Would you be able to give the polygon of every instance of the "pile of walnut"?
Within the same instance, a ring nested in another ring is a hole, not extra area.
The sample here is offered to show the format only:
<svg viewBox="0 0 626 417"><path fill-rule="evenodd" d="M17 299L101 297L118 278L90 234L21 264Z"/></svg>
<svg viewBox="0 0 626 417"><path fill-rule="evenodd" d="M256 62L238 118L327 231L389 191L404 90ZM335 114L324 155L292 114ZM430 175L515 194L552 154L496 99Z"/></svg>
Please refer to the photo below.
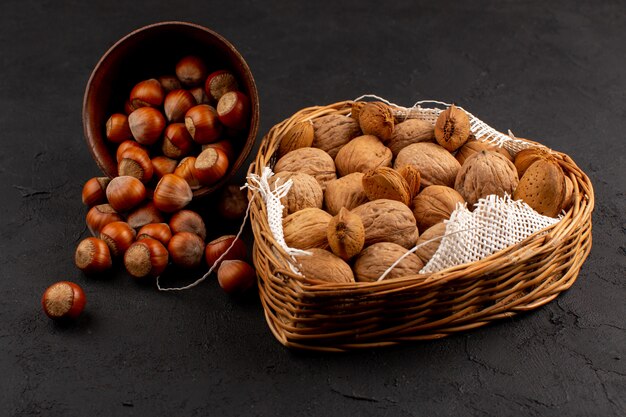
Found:
<svg viewBox="0 0 626 417"><path fill-rule="evenodd" d="M416 245L445 233L445 223L459 203L467 203L470 210L478 200L492 194L502 196L506 193L524 201L541 214L553 217L571 205L573 184L549 152L541 149L530 149L519 152L514 159L508 151L476 140L471 133L468 114L453 105L441 113L434 126L429 122L415 119L397 120L393 109L381 102L364 103L353 103L351 116L331 114L293 125L280 139L277 151L278 158L272 179L274 186L291 179L293 183L288 193L281 201L284 205L283 222L285 240L288 246L312 252L312 256L299 256L300 270L309 280L331 282L374 282L399 258ZM418 274L440 245L437 240L422 247L402 260L384 279L390 279Z"/></svg>

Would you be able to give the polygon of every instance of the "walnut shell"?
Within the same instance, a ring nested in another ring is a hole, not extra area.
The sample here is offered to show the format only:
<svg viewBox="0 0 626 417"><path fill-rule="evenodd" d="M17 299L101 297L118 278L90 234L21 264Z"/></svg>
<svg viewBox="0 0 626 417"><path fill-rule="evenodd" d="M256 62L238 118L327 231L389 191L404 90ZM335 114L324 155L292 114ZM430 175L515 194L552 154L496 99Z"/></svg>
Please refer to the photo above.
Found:
<svg viewBox="0 0 626 417"><path fill-rule="evenodd" d="M391 166L392 154L390 150L375 136L369 135L364 135L355 138L341 148L335 158L335 164L340 177L355 172L366 172L369 170L384 166L386 167Z"/></svg>
<svg viewBox="0 0 626 417"><path fill-rule="evenodd" d="M314 135L314 129L312 123L309 121L303 121L293 125L290 129L285 132L281 137L277 152L279 158L293 150L312 146Z"/></svg>
<svg viewBox="0 0 626 417"><path fill-rule="evenodd" d="M380 242L372 245L363 250L356 259L354 266L354 273L356 281L361 282L372 282L377 281L388 268L401 257L406 254L407 249L394 243L388 242ZM383 280L398 278L418 274L425 264L421 261L414 253L410 253L387 274Z"/></svg>
<svg viewBox="0 0 626 417"><path fill-rule="evenodd" d="M351 105L351 112L350 116L358 122L360 115L361 111L363 108L367 103L368 102L356 101L358 102L353 102Z"/></svg>
<svg viewBox="0 0 626 417"><path fill-rule="evenodd" d="M500 154L495 152L482 150L467 159L458 174L455 183L455 188L467 202L470 208L474 206L480 199L492 194L495 194L502 197L506 193L512 196L518 184L517 171L513 163Z"/></svg>
<svg viewBox="0 0 626 417"><path fill-rule="evenodd" d="M327 182L336 179L335 165L333 159L325 152L320 149L307 147L294 150L281 157L274 166L274 172L288 171L293 172L302 172L313 176L320 184L324 191Z"/></svg>
<svg viewBox="0 0 626 417"><path fill-rule="evenodd" d="M437 239L425 244L429 240L443 236L446 230L446 224L442 222L430 227L421 234L417 242L417 246L424 244L425 245L416 249L415 253L425 265L428 263L439 247L441 243L441 239Z"/></svg>
<svg viewBox="0 0 626 417"><path fill-rule="evenodd" d="M471 139L463 145L457 152L455 155L455 157L460 164L463 165L465 161L472 155L482 150L488 150L497 152L501 154L511 161L514 161L510 154L505 148L492 145L485 142L482 142L475 139Z"/></svg>
<svg viewBox="0 0 626 417"><path fill-rule="evenodd" d="M410 144L422 142L433 142L435 138L433 125L429 122L417 119L409 119L396 125L390 139L384 144L391 149L394 157L396 157L401 150Z"/></svg>
<svg viewBox="0 0 626 417"><path fill-rule="evenodd" d="M385 141L390 139L394 129L395 119L389 106L381 102L371 102L359 109L359 125L364 135L373 135Z"/></svg>
<svg viewBox="0 0 626 417"><path fill-rule="evenodd" d="M456 208L458 203L463 204L465 201L461 195L453 189L445 186L433 185L426 188L413 199L413 212L419 231L422 232L430 228L434 225L450 218L451 214Z"/></svg>
<svg viewBox="0 0 626 417"><path fill-rule="evenodd" d="M384 199L399 201L406 205L410 205L410 193L409 186L407 182L400 173L389 167L381 167L374 170L369 171L365 173L362 179L363 189L369 200Z"/></svg>
<svg viewBox="0 0 626 417"><path fill-rule="evenodd" d="M417 168L413 165L406 165L401 168L398 171L408 184L410 197L410 201L414 200L413 199L419 192L421 184L421 176Z"/></svg>
<svg viewBox="0 0 626 417"><path fill-rule="evenodd" d="M299 270L307 279L324 282L337 283L347 283L354 282L354 275L349 265L339 257L326 250L317 248L313 248L308 250L312 255L297 255L296 258L300 266Z"/></svg>
<svg viewBox="0 0 626 417"><path fill-rule="evenodd" d="M460 148L468 140L470 132L470 125L469 118L466 112L458 108L453 104L447 109L440 113L436 122L434 130L437 143L449 151L452 152Z"/></svg>
<svg viewBox="0 0 626 417"><path fill-rule="evenodd" d="M327 187L324 193L324 201L326 209L330 214L335 215L344 207L350 210L368 201L369 200L363 189L362 180L364 173L356 172L334 180L327 183Z"/></svg>
<svg viewBox="0 0 626 417"><path fill-rule="evenodd" d="M404 166L410 164L415 166L420 173L422 186L425 187L432 185L444 185L449 187L453 187L458 172L461 166L457 160L447 151L436 143L421 142L409 145L399 152L393 167L398 170Z"/></svg>
<svg viewBox="0 0 626 417"><path fill-rule="evenodd" d="M526 171L520 180L514 195L514 199L521 199L540 214L552 217L556 217L562 209L567 191L567 186L563 172L558 163L552 159L537 159Z"/></svg>
<svg viewBox="0 0 626 417"><path fill-rule="evenodd" d="M313 120L314 132L314 138L312 144L313 147L326 151L333 159L341 147L357 136L361 135L361 131L358 122L352 118L335 113L317 118Z"/></svg>
<svg viewBox="0 0 626 417"><path fill-rule="evenodd" d="M341 208L338 214L330 220L327 230L327 237L329 245L333 253L343 259L347 260L358 254L363 249L365 241L365 230L361 218L357 215L352 213L345 208Z"/></svg>
<svg viewBox="0 0 626 417"><path fill-rule="evenodd" d="M514 160L514 163L518 173L518 177L521 178L524 174L527 169L535 162L540 159L551 159L553 158L548 151L542 148L538 148L530 148L524 149L518 152Z"/></svg>
<svg viewBox="0 0 626 417"><path fill-rule="evenodd" d="M412 248L417 240L419 234L413 214L407 206L397 201L385 199L380 199L368 202L353 209L352 212L360 216L365 228L365 246L380 242L391 242L396 243L406 248Z"/></svg>
<svg viewBox="0 0 626 417"><path fill-rule="evenodd" d="M291 179L292 185L286 195L280 199L284 207L283 216L296 212L303 209L312 207L321 209L323 205L323 192L321 186L313 176L300 172L294 172L285 171L277 172L270 180L270 185L273 190L276 183L283 184Z"/></svg>
<svg viewBox="0 0 626 417"><path fill-rule="evenodd" d="M289 247L298 249L323 248L328 247L327 234L328 224L332 217L329 213L317 208L306 208L289 215L283 219L283 230L285 242Z"/></svg>

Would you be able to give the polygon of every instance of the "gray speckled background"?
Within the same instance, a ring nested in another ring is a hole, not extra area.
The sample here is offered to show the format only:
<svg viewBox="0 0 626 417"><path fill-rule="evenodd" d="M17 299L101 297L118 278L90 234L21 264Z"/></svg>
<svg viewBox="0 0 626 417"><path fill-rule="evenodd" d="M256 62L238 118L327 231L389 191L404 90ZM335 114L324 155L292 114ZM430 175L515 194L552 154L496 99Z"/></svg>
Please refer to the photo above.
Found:
<svg viewBox="0 0 626 417"><path fill-rule="evenodd" d="M391 2L271 2L134 2L3 1L0 7L0 198L0 258L2 285L0 306L0 416L153 416L157 415L362 416L626 416L626 159L626 47L626 2L561 1ZM340 355L291 352L274 340L265 323L258 297L228 298L213 280L194 290L176 294L159 293L149 286L139 286L120 271L102 279L88 279L72 266L75 244L87 234L80 194L83 181L99 173L84 143L81 121L82 93L93 66L111 44L138 26L162 20L188 20L212 28L234 43L253 69L261 98L262 119L259 139L270 127L304 106L330 103L372 92L404 105L430 98L459 103L500 130L508 130L569 154L590 176L595 187L594 247L575 285L554 302L531 313L443 340ZM84 286L88 299L87 311L75 325L57 326L42 314L38 299L49 284L60 279L71 279Z"/></svg>

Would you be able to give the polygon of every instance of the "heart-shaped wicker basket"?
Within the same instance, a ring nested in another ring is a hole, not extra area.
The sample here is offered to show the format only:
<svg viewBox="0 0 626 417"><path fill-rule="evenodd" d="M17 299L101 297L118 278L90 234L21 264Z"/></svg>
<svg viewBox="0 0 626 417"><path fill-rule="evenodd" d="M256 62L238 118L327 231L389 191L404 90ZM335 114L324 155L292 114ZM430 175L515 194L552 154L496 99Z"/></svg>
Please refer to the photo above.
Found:
<svg viewBox="0 0 626 417"><path fill-rule="evenodd" d="M442 338L453 333L470 330L494 321L537 308L551 301L574 283L591 247L591 218L594 202L593 188L588 178L568 155L552 151L559 164L574 184L573 203L557 224L530 236L521 242L476 262L450 268L434 273L368 283L314 283L294 271L292 259L278 243L270 229L265 202L261 196L251 191L251 223L255 239L254 262L259 278L259 291L268 325L278 341L287 347L323 351L338 351L385 346L408 341ZM264 138L254 162L247 173L261 176L264 167L273 167L276 161L275 154L283 134L296 123L333 113L349 115L353 101L346 101L324 106L306 108L273 127ZM434 122L440 109L419 107L408 109L397 109ZM471 129L478 139L492 132L503 136L472 116ZM509 149L513 154L525 147L543 146L535 142L519 139Z"/></svg>

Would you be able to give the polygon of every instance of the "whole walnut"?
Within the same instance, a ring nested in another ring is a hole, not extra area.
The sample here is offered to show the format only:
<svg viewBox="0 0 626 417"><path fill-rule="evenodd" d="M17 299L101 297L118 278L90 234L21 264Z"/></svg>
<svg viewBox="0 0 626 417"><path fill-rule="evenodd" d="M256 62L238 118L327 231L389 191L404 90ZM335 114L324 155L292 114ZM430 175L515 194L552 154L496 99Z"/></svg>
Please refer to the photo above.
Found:
<svg viewBox="0 0 626 417"><path fill-rule="evenodd" d="M377 281L387 269L407 252L407 248L401 246L390 242L380 242L371 245L362 251L356 259L353 269L356 281L361 282L370 282ZM401 261L387 274L383 280L398 278L418 274L424 265L417 255L410 253Z"/></svg>
<svg viewBox="0 0 626 417"><path fill-rule="evenodd" d="M328 248L327 233L327 229L332 216L323 210L316 208L306 208L289 215L283 219L283 230L285 242L289 247L306 250L312 248Z"/></svg>
<svg viewBox="0 0 626 417"><path fill-rule="evenodd" d="M514 164L505 157L500 154L495 152L482 150L467 159L458 174L455 183L455 189L460 193L471 208L478 202L478 200L492 194L495 194L502 197L506 193L512 196L519 182L517 171Z"/></svg>
<svg viewBox="0 0 626 417"><path fill-rule="evenodd" d="M327 153L320 149L307 147L291 151L279 159L274 166L274 172L288 171L293 172L302 172L313 176L320 184L324 191L327 182L336 179L336 173L334 161Z"/></svg>
<svg viewBox="0 0 626 417"><path fill-rule="evenodd" d="M501 154L511 161L514 161L510 154L505 148L496 146L485 142L479 141L475 139L471 139L459 149L455 155L455 157L462 166L466 159L472 155L482 150L488 150L497 152Z"/></svg>
<svg viewBox="0 0 626 417"><path fill-rule="evenodd" d="M330 214L335 215L339 212L342 207L351 210L369 200L363 189L362 180L364 174L360 172L355 172L331 181L327 183L327 187L324 193L324 201L326 209Z"/></svg>
<svg viewBox="0 0 626 417"><path fill-rule="evenodd" d="M423 120L415 119L409 119L396 125L390 139L384 143L392 152L395 158L401 150L410 144L422 142L430 142L434 141L434 128L431 123Z"/></svg>
<svg viewBox="0 0 626 417"><path fill-rule="evenodd" d="M357 121L350 117L343 115L332 113L313 120L314 136L312 146L324 150L333 158L334 158L341 147L357 136L361 135L361 131Z"/></svg>
<svg viewBox="0 0 626 417"><path fill-rule="evenodd" d="M380 199L368 202L353 209L351 212L360 216L365 230L365 246L380 242L391 242L396 243L406 248L412 248L417 240L419 234L412 211L404 204L397 201L385 199Z"/></svg>
<svg viewBox="0 0 626 417"><path fill-rule="evenodd" d="M277 172L270 180L270 185L273 190L277 184L283 184L290 180L293 182L287 194L280 199L284 207L283 216L296 212L302 209L312 207L321 209L323 204L323 192L321 187L315 178L311 175L300 172L293 172L285 171Z"/></svg>
<svg viewBox="0 0 626 417"><path fill-rule="evenodd" d="M295 124L282 135L277 152L279 158L293 150L305 147L309 147L312 145L314 137L314 129L312 123L309 121L303 121Z"/></svg>
<svg viewBox="0 0 626 417"><path fill-rule="evenodd" d="M314 281L334 283L347 283L354 282L354 275L349 265L339 257L326 250L318 248L314 248L307 250L312 255L297 255L296 258L299 264L299 271L308 279Z"/></svg>
<svg viewBox="0 0 626 417"><path fill-rule="evenodd" d="M446 227L445 223L441 222L430 227L421 234L417 242L417 246L424 244L416 249L415 253L425 265L427 264L440 246L442 239L438 239L445 235Z"/></svg>
<svg viewBox="0 0 626 417"><path fill-rule="evenodd" d="M465 202L462 196L456 191L449 187L437 185L433 185L426 188L413 199L413 212L419 231L423 232L434 225L450 218L451 214L456 208L458 203L462 204Z"/></svg>
<svg viewBox="0 0 626 417"><path fill-rule="evenodd" d="M447 150L435 143L422 142L409 145L400 151L394 163L394 168L399 169L406 165L413 164L419 172L421 177L421 183L423 187L431 185L444 185L449 187L453 187L458 172L461 166L457 160Z"/></svg>
<svg viewBox="0 0 626 417"><path fill-rule="evenodd" d="M380 167L391 167L392 153L376 136L369 135L365 135L354 138L340 149L335 158L335 164L340 177L355 172L365 172Z"/></svg>

